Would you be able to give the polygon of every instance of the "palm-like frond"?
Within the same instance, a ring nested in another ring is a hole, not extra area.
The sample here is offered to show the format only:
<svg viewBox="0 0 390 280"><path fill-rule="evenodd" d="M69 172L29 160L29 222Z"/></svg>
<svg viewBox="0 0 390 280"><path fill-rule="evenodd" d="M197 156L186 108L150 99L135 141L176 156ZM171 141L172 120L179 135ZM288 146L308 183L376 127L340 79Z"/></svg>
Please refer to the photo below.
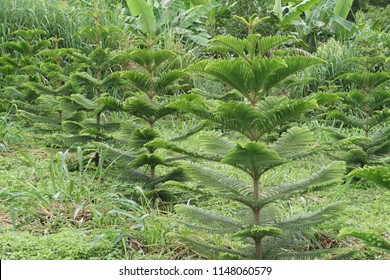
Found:
<svg viewBox="0 0 390 280"><path fill-rule="evenodd" d="M96 68L94 69L104 69L108 67L112 64L113 59L113 55L110 53L109 49L104 49L100 47L96 48L88 55L89 63L92 66Z"/></svg>
<svg viewBox="0 0 390 280"><path fill-rule="evenodd" d="M265 236L278 237L282 236L283 235L283 231L279 228L271 227L257 226L253 226L248 229L241 230L237 232L232 236L235 237L246 238L261 239L265 237Z"/></svg>
<svg viewBox="0 0 390 280"><path fill-rule="evenodd" d="M97 109L100 113L104 111L123 111L124 107L122 103L117 99L111 96L104 96L99 98L94 101L96 104L100 105L98 109Z"/></svg>
<svg viewBox="0 0 390 280"><path fill-rule="evenodd" d="M71 78L75 85L79 87L90 87L95 88L99 86L99 81L91 75L89 73L83 72L79 72L72 74Z"/></svg>
<svg viewBox="0 0 390 280"><path fill-rule="evenodd" d="M79 122L73 121L64 121L60 124L62 125L62 130L67 133L75 134L79 132L83 129L83 125Z"/></svg>
<svg viewBox="0 0 390 280"><path fill-rule="evenodd" d="M127 151L123 151L106 144L102 143L98 142L100 143L95 143L95 144L99 149L103 150L107 153L107 157L114 160L126 163L126 164L130 162L136 158L133 154L128 153Z"/></svg>
<svg viewBox="0 0 390 280"><path fill-rule="evenodd" d="M250 35L243 39L239 39L230 35L222 35L217 37L210 41L211 46L208 49L219 52L225 54L228 52L233 52L242 57L243 58L247 59L247 55L253 58L255 56L262 56L273 48L278 46L285 42L294 38L290 36L283 36L277 35L275 36L261 37L255 34L256 35Z"/></svg>
<svg viewBox="0 0 390 280"><path fill-rule="evenodd" d="M345 228L340 231L339 236L342 237L354 237L359 239L363 241L367 246L375 248L380 250L385 251L390 253L390 242L379 235L380 234L369 232L363 232L352 229L346 228Z"/></svg>
<svg viewBox="0 0 390 280"><path fill-rule="evenodd" d="M147 93L148 93L152 85L149 76L145 73L141 73L137 71L127 71L122 73L122 76L125 80L129 81L132 85L142 92Z"/></svg>
<svg viewBox="0 0 390 280"><path fill-rule="evenodd" d="M192 113L204 119L208 120L212 120L213 118L213 114L211 113L216 104L213 104L200 96L195 94L185 94L187 95L182 95L174 101L169 104L169 107L184 111L185 112Z"/></svg>
<svg viewBox="0 0 390 280"><path fill-rule="evenodd" d="M244 171L249 174L253 178L257 178L263 173L269 169L273 168L286 162L285 158L282 158L274 151L268 148L261 144L257 143L250 142L243 146L239 144L235 147L235 149L224 156L220 163L228 164L234 166Z"/></svg>
<svg viewBox="0 0 390 280"><path fill-rule="evenodd" d="M355 116L349 115L347 115L342 112L335 110L328 113L328 118L333 118L341 121L353 127L364 129L366 125L366 120L363 119Z"/></svg>
<svg viewBox="0 0 390 280"><path fill-rule="evenodd" d="M275 35L273 36L269 36L260 38L258 41L258 54L261 56L265 55L268 51L270 51L274 48L294 38L293 36L287 36Z"/></svg>
<svg viewBox="0 0 390 280"><path fill-rule="evenodd" d="M213 104L201 97L193 94L189 94L181 97L169 105L170 106L196 115L204 119L207 119L222 125L227 128L241 133L252 140L258 141L263 134L269 132L279 125L294 118L302 115L302 113L309 111L317 106L315 100L308 99L290 100L283 98L267 98L258 104L258 109L248 104L236 101L220 102Z"/></svg>
<svg viewBox="0 0 390 280"><path fill-rule="evenodd" d="M369 100L370 108L377 110L390 105L390 91L385 89L384 90L380 90L380 89L370 93Z"/></svg>
<svg viewBox="0 0 390 280"><path fill-rule="evenodd" d="M133 148L138 149L143 148L145 145L147 143L158 137L158 133L156 131L149 128L142 129L144 130L138 129L134 130L130 138L130 143Z"/></svg>
<svg viewBox="0 0 390 280"><path fill-rule="evenodd" d="M126 58L132 61L133 61L145 69L148 73L152 73L153 72L160 66L165 62L175 57L175 53L171 51L165 50L157 50L151 51L147 49L143 49L141 50L136 50L131 52Z"/></svg>
<svg viewBox="0 0 390 280"><path fill-rule="evenodd" d="M275 201L289 198L290 197L319 189L333 185L340 181L345 172L346 167L344 162L338 161L331 163L325 167L308 178L305 179L298 182L294 182L264 190L264 193L260 195L260 199L258 202L258 206L261 207L269 203L275 202Z"/></svg>
<svg viewBox="0 0 390 280"><path fill-rule="evenodd" d="M58 124L59 120L57 119L59 118L53 117L55 115L48 116L33 114L33 113L22 110L18 110L17 114L18 116L27 120L33 123L43 123L54 124Z"/></svg>
<svg viewBox="0 0 390 280"><path fill-rule="evenodd" d="M171 70L163 73L154 79L154 88L156 92L159 92L165 90L170 86L183 77L185 73L181 70Z"/></svg>
<svg viewBox="0 0 390 280"><path fill-rule="evenodd" d="M265 59L257 57L254 60L252 64L252 68L254 79L252 82L251 90L258 94L259 92L263 93L257 97L257 99L264 98L265 93L268 89L267 86L269 82L268 80L274 78L276 74L286 67L291 67L284 61L286 60L276 57L269 59Z"/></svg>
<svg viewBox="0 0 390 280"><path fill-rule="evenodd" d="M102 87L107 87L111 86L118 87L124 84L125 82L122 77L120 73L116 72L106 76L100 83L99 85Z"/></svg>
<svg viewBox="0 0 390 280"><path fill-rule="evenodd" d="M303 231L319 225L323 224L332 220L336 217L342 214L346 207L346 203L336 203L328 206L317 211L310 213L304 215L299 217L294 218L281 222L274 224L279 228L285 231Z"/></svg>
<svg viewBox="0 0 390 280"><path fill-rule="evenodd" d="M314 133L306 127L298 128L300 127L295 127L290 129L283 133L279 139L270 146L270 148L277 152L281 157L288 159L295 159L312 152L315 146L315 142Z"/></svg>
<svg viewBox="0 0 390 280"><path fill-rule="evenodd" d="M214 211L210 211L195 207L196 206L184 205L175 205L175 211L179 214L184 215L193 221L196 221L202 225L217 229L221 228L233 230L237 230L241 229L244 225L239 221L229 217L220 214Z"/></svg>
<svg viewBox="0 0 390 280"><path fill-rule="evenodd" d="M284 80L288 77L313 65L319 64L320 63L324 63L324 61L320 59L312 57L300 56L295 56L293 57L284 57L283 59L287 66L288 67L279 68L274 71L268 78L264 86L264 91L269 92L273 88L280 84Z"/></svg>
<svg viewBox="0 0 390 280"><path fill-rule="evenodd" d="M369 127L371 129L376 126L381 126L386 123L390 121L390 109L383 109L383 110L376 112L374 112L371 116L368 121Z"/></svg>
<svg viewBox="0 0 390 280"><path fill-rule="evenodd" d="M147 143L146 146L147 147L161 148L165 149L170 150L177 153L187 155L194 158L204 159L218 162L223 158L217 155L202 153L189 151L188 149L185 149L178 146L171 142L161 138L157 138Z"/></svg>
<svg viewBox="0 0 390 280"><path fill-rule="evenodd" d="M209 244L201 240L188 237L189 236L178 236L178 238L179 238L185 242L195 247L196 247L203 252L204 250L208 250L222 253L226 253L230 255L235 255L247 258L251 257L251 255L249 254L245 254L242 250L238 251L217 246Z"/></svg>
<svg viewBox="0 0 390 280"><path fill-rule="evenodd" d="M130 163L131 167L136 168L138 168L146 165L149 166L166 165L163 159L160 157L156 155L152 154L142 154L136 158Z"/></svg>
<svg viewBox="0 0 390 280"><path fill-rule="evenodd" d="M385 61L386 61L386 57L384 56L375 56L371 57L366 56L362 57L354 57L346 59L343 61L350 63L356 64L362 66L364 69L365 70L369 72L373 72L374 68Z"/></svg>
<svg viewBox="0 0 390 280"><path fill-rule="evenodd" d="M183 164L182 165L185 172L193 179L203 185L212 192L216 192L220 195L240 202L253 208L253 199L251 195L251 189L247 184L240 180L229 177L225 174L221 174L195 164Z"/></svg>
<svg viewBox="0 0 390 280"><path fill-rule="evenodd" d="M88 110L93 110L97 108L97 104L96 104L91 100L80 94L74 94L68 97L62 97L59 99L60 107L65 111L69 111Z"/></svg>
<svg viewBox="0 0 390 280"><path fill-rule="evenodd" d="M55 95L56 93L57 92L50 87L46 86L45 86L41 83L30 82L25 84L24 85L24 86L40 94Z"/></svg>
<svg viewBox="0 0 390 280"><path fill-rule="evenodd" d="M160 105L152 104L146 96L138 96L129 98L125 101L124 110L135 116L143 119L148 122L153 117L154 122L159 119L176 111L175 109L168 106L169 105L161 104Z"/></svg>
<svg viewBox="0 0 390 280"><path fill-rule="evenodd" d="M225 60L217 60L212 62L206 67L204 71L208 74L216 78L223 83L225 83L237 90L246 97L248 98L251 91L252 82L254 81L254 76L250 66L244 59L240 58L239 59Z"/></svg>
<svg viewBox="0 0 390 280"><path fill-rule="evenodd" d="M201 131L207 126L210 124L209 121L201 121L199 124L187 130L187 131L180 135L170 139L169 140L173 142L180 141L189 137Z"/></svg>
<svg viewBox="0 0 390 280"><path fill-rule="evenodd" d="M350 176L354 176L364 178L371 181L375 183L379 186L389 189L390 189L390 165L386 164L388 165L378 166L373 166L364 168L360 168L353 171L348 175Z"/></svg>
<svg viewBox="0 0 390 280"><path fill-rule="evenodd" d="M390 80L390 73L386 72L378 72L376 73L347 73L342 75L337 78L341 79L345 79L351 81L355 83L359 86L359 88L363 89L367 91L370 91L374 89L378 86L387 81Z"/></svg>
<svg viewBox="0 0 390 280"><path fill-rule="evenodd" d="M136 116L145 120L145 121L149 121L150 117L154 115L155 115L156 112L153 106L145 96L139 96L135 97L128 98L125 102L124 107L125 111L129 112L132 115Z"/></svg>
<svg viewBox="0 0 390 280"><path fill-rule="evenodd" d="M211 50L219 52L223 54L227 53L228 52L233 52L241 56L245 56L245 44L243 40L230 35L220 35L222 36L218 36L210 41L211 46L208 48Z"/></svg>
<svg viewBox="0 0 390 280"><path fill-rule="evenodd" d="M199 135L199 140L201 144L201 146L206 152L210 153L214 153L222 156L228 153L233 150L235 146L233 142L226 137L224 137L219 133L215 131L209 131L211 132L206 132Z"/></svg>

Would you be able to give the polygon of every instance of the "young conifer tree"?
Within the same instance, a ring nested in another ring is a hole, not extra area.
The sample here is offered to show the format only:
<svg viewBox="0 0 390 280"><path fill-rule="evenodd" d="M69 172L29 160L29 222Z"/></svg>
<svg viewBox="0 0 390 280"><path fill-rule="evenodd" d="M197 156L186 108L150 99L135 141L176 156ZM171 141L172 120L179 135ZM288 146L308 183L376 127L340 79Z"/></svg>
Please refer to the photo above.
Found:
<svg viewBox="0 0 390 280"><path fill-rule="evenodd" d="M33 104L34 110L19 110L18 115L33 126L37 133L58 133L62 131L61 123L66 120L80 122L85 118L84 112L72 111L67 111L62 108L60 101L62 97L71 95L76 92L69 76L80 69L81 64L70 60L69 56L73 50L60 47L61 38L51 38L52 44L51 48L40 51L37 55L40 57L38 72L41 77L40 82L28 82L23 85L24 89L35 92L38 96Z"/></svg>
<svg viewBox="0 0 390 280"><path fill-rule="evenodd" d="M40 67L41 60L38 54L43 50L47 49L50 45L50 41L43 38L46 34L44 30L34 29L32 30L18 30L12 33L13 38L6 42L0 44L2 52L0 59L0 97L1 103L0 107L4 107L3 109L8 110L15 105L20 109L25 109L29 111L33 111L35 106L29 106L40 96L34 91L24 87L27 82L41 82Z"/></svg>
<svg viewBox="0 0 390 280"><path fill-rule="evenodd" d="M333 135L336 139L353 143L353 145L348 146L342 151L336 151L335 156L346 161L350 169L372 165L380 165L386 163L390 163L390 130L389 126L390 120L390 91L386 85L390 79L390 75L385 57L355 57L345 61L357 67L357 72L346 73L338 77L346 84L347 91L336 94L341 98L341 104L333 111L329 112L329 118L338 120L343 125L345 129L334 130Z"/></svg>
<svg viewBox="0 0 390 280"><path fill-rule="evenodd" d="M288 163L292 163L312 153L317 149L315 135L305 126L291 128L273 139L268 136L282 125L293 121L317 107L316 99L312 97L295 99L275 95L278 86L286 78L308 67L323 62L316 58L304 56L280 56L272 55L274 48L290 41L291 37L279 36L261 37L255 34L249 34L244 40L229 36L221 36L211 40L211 49L229 54L226 59L206 60L191 66L189 70L204 74L229 86L238 98L233 100L215 99L207 99L198 94L183 95L169 106L212 122L222 128L224 132L230 131L230 139L217 131L205 132L200 138L203 152L193 152L185 150L170 142L159 139L149 142L149 146L158 146L178 152L228 165L243 176L239 180L217 171L217 166L211 169L199 163L180 163L187 175L202 186L204 190L218 197L237 202L241 206L235 216L227 216L221 213L204 209L189 205L176 205L176 212L192 222L186 222L196 229L212 233L229 234L234 237L243 239L248 244L239 250L234 250L210 245L196 239L187 237L183 238L199 245L244 258L266 259L299 258L319 257L323 252L306 252L298 251L303 241L299 238L305 231L328 221L342 212L343 204L335 203L317 211L297 217L286 218L278 214L274 205L305 193L323 189L338 184L345 171L345 164L341 162L331 162L315 173L299 181L278 184L266 180L267 176ZM260 23L253 18L244 23L249 26Z"/></svg>
<svg viewBox="0 0 390 280"><path fill-rule="evenodd" d="M169 167L172 165L157 153L157 147L150 145L146 146L147 143L160 136L161 129L165 129L158 122L164 118L178 111L168 105L176 96L182 85L181 81L185 78L186 74L181 68L177 58L177 53L161 48L157 39L146 35L140 39L140 45L134 49L132 49L122 55L122 59L131 64L133 69L121 73L121 77L128 82L130 89L130 97L124 102L124 111L130 114L138 124L138 127L131 132L130 139L130 147L133 152L137 154L136 158L130 163L130 169L141 169L146 168L147 178L143 178L152 197L158 196L164 200L172 198L170 193L163 189L159 188L161 182L172 179L178 179L183 177L182 172L177 169L170 169L172 170L158 173L158 166L164 166Z"/></svg>
<svg viewBox="0 0 390 280"><path fill-rule="evenodd" d="M80 50L73 50L69 56L83 67L72 73L70 81L76 90L71 94L60 98L60 106L63 111L68 112L77 112L85 115L85 118L80 120L66 120L62 121L62 133L54 136L55 140L65 146L69 146L77 144L82 145L93 142L98 143L106 143L113 138L112 133L120 128L120 124L111 121L109 111L120 111L124 108L122 102L112 93L122 86L122 80L118 71L120 69L118 57L121 51L112 50L108 47L112 45L109 40L110 36L110 31L115 32L119 32L114 28L100 24L102 17L107 11L99 10L95 5L95 9L91 11L90 15L94 23L93 27L87 26L81 27L77 35L83 37L87 46ZM95 164L99 165L99 153L95 153Z"/></svg>

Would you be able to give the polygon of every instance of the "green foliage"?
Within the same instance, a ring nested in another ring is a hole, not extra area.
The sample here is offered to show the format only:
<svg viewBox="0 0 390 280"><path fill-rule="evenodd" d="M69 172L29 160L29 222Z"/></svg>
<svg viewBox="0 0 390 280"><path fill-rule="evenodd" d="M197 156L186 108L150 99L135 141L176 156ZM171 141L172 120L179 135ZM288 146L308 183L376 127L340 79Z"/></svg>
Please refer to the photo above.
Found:
<svg viewBox="0 0 390 280"><path fill-rule="evenodd" d="M154 36L156 31L156 20L153 11L152 7L144 0L126 0L127 6L131 12L132 16L136 17L139 16L138 20L138 24L140 31L149 36Z"/></svg>
<svg viewBox="0 0 390 280"><path fill-rule="evenodd" d="M200 138L204 144L205 155L187 152L182 153L202 158L216 160L219 164L230 166L242 175L242 179L235 179L197 164L181 164L185 172L193 179L200 184L204 192L236 202L242 206L242 211L229 216L191 206L175 206L176 211L194 221L189 225L196 229L216 233L231 233L233 237L240 237L247 246L235 251L207 245L202 242L194 242L208 248L227 252L246 258L280 258L281 254L292 253L299 248L298 242L292 242L300 232L319 225L340 213L344 206L340 204L331 205L317 212L308 214L302 217L294 217L284 221L271 205L298 195L336 185L344 174L345 166L344 162L333 162L314 175L299 182L288 183L281 186L273 185L269 186L263 183L265 177L280 166L314 152L315 146L314 135L306 128L294 127L281 134L275 133L279 127L309 111L317 107L316 99L312 98L291 99L272 96L278 85L289 76L321 61L314 58L295 56L268 58L265 54L273 48L290 39L289 37L267 37L261 38L255 35L250 35L242 40L230 36L222 36L212 40L212 49L235 54L232 58L228 58L201 62L188 69L210 76L227 85L241 95L240 101L210 100L195 94L182 96L169 106L190 113L219 125L224 129L240 133L241 137L236 141L229 141L217 133L211 133ZM153 140L154 143L177 152L183 151L178 147L160 140ZM291 245L286 248L288 241Z"/></svg>
<svg viewBox="0 0 390 280"><path fill-rule="evenodd" d="M91 16L91 10L95 10L99 9L105 10L105 15L100 22L101 26L112 26L111 31L115 30L116 32L106 33L106 37L101 40L105 43L104 47L116 49L125 44L128 37L123 30L127 30L126 17L121 3L113 4L111 0L110 3L103 1L74 1L53 1L39 0L32 2L28 0L0 0L0 16L3 20L3 26L0 30L0 44L10 40L12 32L17 30L42 29L47 33L49 38L64 38L58 43L64 47L80 48L86 47L82 37L77 34L80 30L94 24L94 20ZM122 32L117 33L120 29Z"/></svg>
<svg viewBox="0 0 390 280"><path fill-rule="evenodd" d="M386 164L388 165L380 166L372 166L364 168L360 168L353 171L348 175L353 176L354 176L366 179L373 182L379 186L390 189L390 165Z"/></svg>
<svg viewBox="0 0 390 280"><path fill-rule="evenodd" d="M139 122L139 126L130 132L128 144L131 150L138 154L134 160L128 164L127 169L140 169L142 166L148 170L147 175L142 171L138 171L145 174L147 186L154 194L150 195L155 198L159 197L173 199L173 194L168 195L169 191L159 189L164 181L171 180L176 175L178 180L183 176L179 170L174 170L165 174L157 174L156 170L161 166L172 166L158 154L158 147L150 143L161 135L157 124L167 117L177 112L175 109L168 106L173 96L181 87L181 82L186 78L186 73L176 64L177 54L172 51L161 49L150 38L146 37L144 41L146 48L138 48L124 53L119 57L122 61L136 65L135 69L121 72L121 78L128 83L129 93L130 97L124 101L123 110L132 116Z"/></svg>
<svg viewBox="0 0 390 280"><path fill-rule="evenodd" d="M351 168L358 166L363 167L367 165L384 163L388 161L389 147L389 137L387 125L390 119L390 114L387 108L390 100L390 93L385 85L390 79L390 74L386 70L386 66L385 57L361 57L348 59L347 62L356 65L361 72L345 73L337 78L348 82L352 90L345 92L338 93L338 96L342 98L342 103L337 110L331 111L327 117L338 120L349 127L353 128L358 136L365 137L359 141L354 141L354 146L349 146L344 154L340 153L338 154L347 161ZM341 136L346 140L349 136Z"/></svg>
<svg viewBox="0 0 390 280"><path fill-rule="evenodd" d="M15 124L11 119L10 112L6 112L5 114L1 115L0 116L0 153L9 152L11 151L11 146L19 142L21 138L20 134L22 133L22 129L18 129Z"/></svg>
<svg viewBox="0 0 390 280"><path fill-rule="evenodd" d="M370 232L363 232L352 229L347 228L343 228L340 232L339 235L343 237L352 237L357 238L363 241L363 242L367 247L382 251L389 252L390 252L390 242L376 233Z"/></svg>
<svg viewBox="0 0 390 280"><path fill-rule="evenodd" d="M26 1L0 0L0 53L0 212L1 226L12 226L13 232L3 229L2 259L49 259L156 258L303 259L324 258L339 259L356 257L353 251L344 251L333 225L344 211L346 204L333 202L343 197L349 204L347 224L365 230L343 230L340 235L357 238L388 253L386 237L362 233L368 231L387 231L387 191L367 188L375 184L388 190L389 130L389 37L386 31L386 17L365 22L379 12L357 1L316 0L298 1L218 1L214 0L132 1ZM349 168L363 167L351 172L344 186L329 196L329 188L342 184L346 160ZM218 254L195 253L179 240L210 249ZM350 12L353 1L372 14L357 13L357 24L350 22L356 14ZM42 144L67 151L46 151L35 146ZM178 213L174 224L169 220L173 209ZM337 161L331 162L321 151L329 152ZM291 47L298 45L312 53ZM242 30L232 17L243 24ZM346 186L364 186L358 190ZM152 207L163 207L162 213ZM181 233L181 240L172 238Z"/></svg>
<svg viewBox="0 0 390 280"><path fill-rule="evenodd" d="M5 228L1 228L0 246L2 249L0 255L1 260L88 260L92 259L99 260L121 259L124 254L118 246L113 246L113 243L108 240L103 240L94 244L93 241L94 237L88 234L85 230L71 229L64 229L57 233L44 236L36 236L30 233L24 232L15 232L10 229Z"/></svg>
<svg viewBox="0 0 390 280"><path fill-rule="evenodd" d="M297 3L290 3L286 6L282 6L282 1L276 0L273 11L279 19L279 29L284 30L294 28L298 38L302 40L302 44L310 51L315 51L320 43L325 41L330 37L335 36L341 40L347 40L348 37L358 33L359 29L355 24L346 19L350 12L352 6L353 0L312 0L300 1ZM283 13L283 9L288 9L288 13Z"/></svg>

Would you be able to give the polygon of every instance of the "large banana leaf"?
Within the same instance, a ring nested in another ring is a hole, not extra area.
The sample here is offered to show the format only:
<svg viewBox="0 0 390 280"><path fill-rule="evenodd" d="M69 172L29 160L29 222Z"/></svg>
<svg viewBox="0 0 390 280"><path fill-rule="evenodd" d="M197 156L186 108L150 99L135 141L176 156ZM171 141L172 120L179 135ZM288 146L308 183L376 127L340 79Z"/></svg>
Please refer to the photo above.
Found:
<svg viewBox="0 0 390 280"><path fill-rule="evenodd" d="M134 17L139 17L138 20L138 26L141 32L148 35L153 36L155 35L156 31L156 19L154 14L153 9L147 2L146 0L126 0L127 7L128 7L131 13Z"/></svg>

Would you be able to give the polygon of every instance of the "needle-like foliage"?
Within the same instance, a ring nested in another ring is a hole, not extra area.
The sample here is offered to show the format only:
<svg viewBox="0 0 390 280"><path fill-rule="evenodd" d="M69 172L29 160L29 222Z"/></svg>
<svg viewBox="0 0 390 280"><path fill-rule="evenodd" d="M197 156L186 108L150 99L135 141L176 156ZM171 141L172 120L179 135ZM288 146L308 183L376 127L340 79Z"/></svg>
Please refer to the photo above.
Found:
<svg viewBox="0 0 390 280"><path fill-rule="evenodd" d="M225 133L234 133L240 140L233 140L217 132L207 132L200 135L201 152L194 152L182 149L177 145L158 138L147 144L168 149L197 158L212 160L218 164L230 166L240 174L240 178L233 178L217 170L208 168L198 163L180 163L186 174L201 186L206 193L238 203L244 211L238 211L237 216L230 217L220 213L186 205L178 205L175 209L191 227L209 232L230 233L232 237L242 239L247 246L238 251L219 249L189 238L197 244L246 258L283 258L282 252L296 254L293 258L299 258L299 244L296 237L305 233L309 229L330 221L342 212L344 204L335 204L305 215L286 219L275 210L280 202L317 190L321 190L339 184L345 171L345 165L342 161L331 163L312 175L295 182L268 185L264 179L281 166L315 153L318 147L315 135L306 127L293 127L282 133L277 132L280 127L301 117L319 106L315 97L292 99L275 95L278 87L286 78L314 64L323 63L319 59L303 56L273 56L272 51L283 43L291 41L290 37L275 36L262 38L257 35L250 35L242 40L229 36L222 36L212 40L210 49L225 55L229 54L230 58L202 61L188 68L189 71L214 79L237 93L238 98L229 101L221 98L211 99L195 93L182 96L168 106L195 115L200 118L209 121L222 128ZM302 253L301 258L317 257L324 252L312 253Z"/></svg>

